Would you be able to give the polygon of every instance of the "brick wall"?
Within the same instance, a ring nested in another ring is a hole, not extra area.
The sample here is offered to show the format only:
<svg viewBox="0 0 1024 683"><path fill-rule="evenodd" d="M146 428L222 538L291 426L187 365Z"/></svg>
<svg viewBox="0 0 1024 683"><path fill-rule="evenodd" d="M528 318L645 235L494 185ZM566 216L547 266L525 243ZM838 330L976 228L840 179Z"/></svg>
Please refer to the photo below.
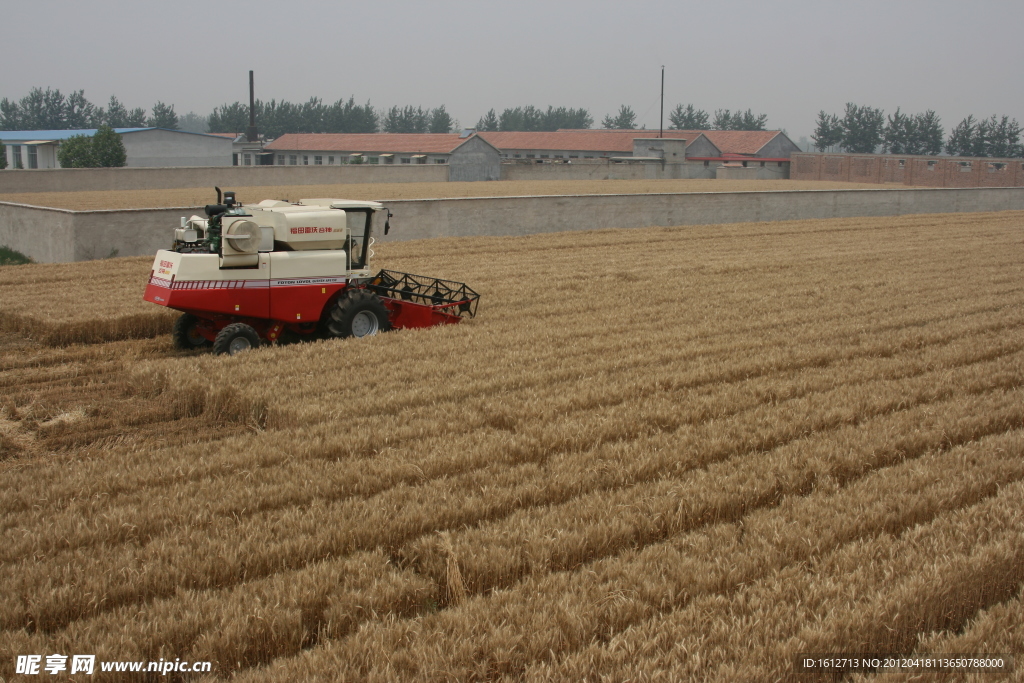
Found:
<svg viewBox="0 0 1024 683"><path fill-rule="evenodd" d="M791 179L870 183L891 183L927 187L1024 187L1024 159L1005 159L895 155L825 154L794 153L791 157Z"/></svg>

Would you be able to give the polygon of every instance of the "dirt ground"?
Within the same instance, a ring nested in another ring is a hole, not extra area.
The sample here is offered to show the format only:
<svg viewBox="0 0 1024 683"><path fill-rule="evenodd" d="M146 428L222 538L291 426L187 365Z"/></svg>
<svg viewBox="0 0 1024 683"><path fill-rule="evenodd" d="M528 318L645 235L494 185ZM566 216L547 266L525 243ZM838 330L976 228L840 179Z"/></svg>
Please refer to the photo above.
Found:
<svg viewBox="0 0 1024 683"><path fill-rule="evenodd" d="M239 199L244 202L256 202L269 198L296 200L305 197L333 197L364 200L378 200L535 195L667 193L855 189L877 189L885 186L857 183L779 180L734 180L688 179L684 180L604 180L464 182L442 183L391 183L234 187ZM20 193L0 194L0 201L5 201L73 210L92 210L140 208L187 207L200 206L217 201L212 187L174 189Z"/></svg>

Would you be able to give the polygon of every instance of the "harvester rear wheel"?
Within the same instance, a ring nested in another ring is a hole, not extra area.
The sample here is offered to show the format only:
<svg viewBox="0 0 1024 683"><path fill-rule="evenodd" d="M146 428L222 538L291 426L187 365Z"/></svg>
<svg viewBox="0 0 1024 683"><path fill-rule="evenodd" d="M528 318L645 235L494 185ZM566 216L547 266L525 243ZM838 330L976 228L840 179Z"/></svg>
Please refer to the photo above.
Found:
<svg viewBox="0 0 1024 683"><path fill-rule="evenodd" d="M371 336L390 329L388 311L381 299L374 293L366 289L351 289L332 306L326 316L326 326L331 336L342 338Z"/></svg>
<svg viewBox="0 0 1024 683"><path fill-rule="evenodd" d="M181 350L192 350L210 346L211 342L202 335L198 329L199 320L196 316L186 313L180 316L175 322L172 329L172 339L174 347Z"/></svg>
<svg viewBox="0 0 1024 683"><path fill-rule="evenodd" d="M254 328L244 323L232 323L223 328L217 335L213 344L213 350L215 354L223 354L234 355L260 346L260 340L258 334Z"/></svg>

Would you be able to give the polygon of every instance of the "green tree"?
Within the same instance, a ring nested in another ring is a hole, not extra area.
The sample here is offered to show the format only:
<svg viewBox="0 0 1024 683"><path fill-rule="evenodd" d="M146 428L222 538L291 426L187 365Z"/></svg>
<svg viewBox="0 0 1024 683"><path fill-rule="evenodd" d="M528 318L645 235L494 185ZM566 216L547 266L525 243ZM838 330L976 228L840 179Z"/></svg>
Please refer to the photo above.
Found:
<svg viewBox="0 0 1024 683"><path fill-rule="evenodd" d="M87 168L96 166L93 154L92 137L84 135L76 135L63 140L60 144L57 155L61 168Z"/></svg>
<svg viewBox="0 0 1024 683"><path fill-rule="evenodd" d="M1018 157L1022 155L1020 141L1022 130L1016 119L1011 120L1008 116L1002 116L1000 120L994 114L988 122L988 128L990 137L988 151L990 156L1000 158Z"/></svg>
<svg viewBox="0 0 1024 683"><path fill-rule="evenodd" d="M3 98L0 102L0 129L10 131L25 129L21 124L21 115L20 108L17 102L9 100L8 98Z"/></svg>
<svg viewBox="0 0 1024 683"><path fill-rule="evenodd" d="M626 105L621 105L618 114L615 116L607 115L602 122L602 127L606 129L636 129L636 115L632 108Z"/></svg>
<svg viewBox="0 0 1024 683"><path fill-rule="evenodd" d="M767 114L755 114L749 108L741 114L738 110L733 119L733 130L756 131L766 130Z"/></svg>
<svg viewBox="0 0 1024 683"><path fill-rule="evenodd" d="M240 133L245 131L248 125L248 109L237 101L231 104L227 104L214 108L208 119L209 133ZM297 132L297 130L290 130L286 132Z"/></svg>
<svg viewBox="0 0 1024 683"><path fill-rule="evenodd" d="M767 119L767 114L754 114L752 110L748 108L745 112L738 110L734 113L727 109L720 109L715 111L711 127L715 130L765 130Z"/></svg>
<svg viewBox="0 0 1024 683"><path fill-rule="evenodd" d="M6 150L4 144L0 141L0 170L7 168Z"/></svg>
<svg viewBox="0 0 1024 683"><path fill-rule="evenodd" d="M682 104L679 104L671 111L669 116L671 129L680 130L707 130L710 125L710 119L707 111L695 109L694 105L689 104L684 108Z"/></svg>
<svg viewBox="0 0 1024 683"><path fill-rule="evenodd" d="M111 95L107 109L105 123L113 128L128 127L128 111L115 95Z"/></svg>
<svg viewBox="0 0 1024 683"><path fill-rule="evenodd" d="M944 132L940 118L933 110L926 110L925 113L914 115L914 123L916 136L913 148L907 153L937 155L942 152Z"/></svg>
<svg viewBox="0 0 1024 683"><path fill-rule="evenodd" d="M179 126L181 130L196 133L208 133L208 128L207 117L198 114L191 111L179 117Z"/></svg>
<svg viewBox="0 0 1024 683"><path fill-rule="evenodd" d="M950 155L959 156L972 156L974 145L973 143L977 125L973 115L969 115L953 128L946 144L946 150Z"/></svg>
<svg viewBox="0 0 1024 683"><path fill-rule="evenodd" d="M325 109L322 119L325 132L332 133L374 133L378 131L378 115L369 101L364 105L357 104L351 95L348 100L340 99ZM260 108L257 106L257 124L262 127L260 116Z"/></svg>
<svg viewBox="0 0 1024 683"><path fill-rule="evenodd" d="M147 127L146 119L147 121L146 110L143 108L139 107L128 111L128 114L126 127L135 128L140 128Z"/></svg>
<svg viewBox="0 0 1024 683"><path fill-rule="evenodd" d="M179 119L174 110L174 106L165 104L158 100L153 107L153 115L146 122L146 126L166 129L177 130L179 126Z"/></svg>
<svg viewBox="0 0 1024 683"><path fill-rule="evenodd" d="M888 117L883 136L883 141L886 152L897 154L914 154L917 147L917 136L916 121L914 117L901 113L899 106L896 111Z"/></svg>
<svg viewBox="0 0 1024 683"><path fill-rule="evenodd" d="M98 128L92 139L92 154L94 165L100 167L122 167L126 165L126 151L121 136L110 127L105 125Z"/></svg>
<svg viewBox="0 0 1024 683"><path fill-rule="evenodd" d="M96 108L84 95L84 90L78 90L70 94L65 103L64 121L68 129L76 129L87 128L92 125L95 115Z"/></svg>
<svg viewBox="0 0 1024 683"><path fill-rule="evenodd" d="M824 110L820 110L818 117L816 129L811 138L814 142L815 147L819 152L823 152L833 148L841 143L843 138L843 128L838 116L825 114Z"/></svg>
<svg viewBox="0 0 1024 683"><path fill-rule="evenodd" d="M428 129L430 133L448 133L453 131L455 123L451 116L447 113L443 104L441 106L434 109L430 113Z"/></svg>
<svg viewBox="0 0 1024 683"><path fill-rule="evenodd" d="M859 106L853 103L847 103L842 125L844 133L842 145L845 150L852 153L873 153L878 146L882 144L885 119L883 110L866 106Z"/></svg>
<svg viewBox="0 0 1024 683"><path fill-rule="evenodd" d="M537 131L543 129L543 113L537 108L531 105L523 107L506 108L499 117L499 130L504 131Z"/></svg>
<svg viewBox="0 0 1024 683"><path fill-rule="evenodd" d="M395 133L423 133L428 131L430 113L420 107L414 107L410 105L403 108L394 106L384 115L383 126L384 132Z"/></svg>
<svg viewBox="0 0 1024 683"><path fill-rule="evenodd" d="M988 119L980 119L975 126L971 140L970 156L981 157L985 157L990 156L990 149L992 141L992 121Z"/></svg>
<svg viewBox="0 0 1024 683"><path fill-rule="evenodd" d="M548 106L547 110L541 115L540 130L549 131L555 131L559 129L590 129L593 124L593 119L585 108L576 109L572 108Z"/></svg>
<svg viewBox="0 0 1024 683"><path fill-rule="evenodd" d="M476 128L479 131L497 131L499 125L497 116L495 111L493 108L488 111L486 115L480 118L477 123Z"/></svg>

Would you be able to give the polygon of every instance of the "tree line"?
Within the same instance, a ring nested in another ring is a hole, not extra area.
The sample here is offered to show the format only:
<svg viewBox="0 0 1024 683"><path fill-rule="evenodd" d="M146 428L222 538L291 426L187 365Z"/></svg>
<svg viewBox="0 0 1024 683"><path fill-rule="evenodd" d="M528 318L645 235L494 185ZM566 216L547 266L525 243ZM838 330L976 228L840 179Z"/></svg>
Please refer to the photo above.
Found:
<svg viewBox="0 0 1024 683"><path fill-rule="evenodd" d="M820 110L812 139L818 152L838 150L854 153L873 153L880 149L884 153L938 155L944 150L954 156L993 157L1024 157L1024 147L1021 143L1021 127L1016 120L1006 116L977 120L971 114L954 127L947 139L939 116L932 110L914 114L903 114L899 108L887 117L881 109L847 102L843 117Z"/></svg>
<svg viewBox="0 0 1024 683"><path fill-rule="evenodd" d="M0 130L60 130L94 128L106 125L112 128L140 127L156 127L177 129L179 121L173 106L157 101L149 114L143 107L128 108L112 95L106 108L94 105L84 96L84 90L75 91L66 96L56 89L33 88L26 96L17 101L4 98L0 101Z"/></svg>
<svg viewBox="0 0 1024 683"><path fill-rule="evenodd" d="M887 117L881 109L848 103L842 116L820 111L812 139L818 151L877 152L937 155L944 151L955 156L1024 157L1020 124L1007 116L975 119L973 115L964 119L946 136L940 118L933 110L905 115L899 108ZM79 89L66 96L56 89L34 88L21 100L0 99L0 130L52 130L107 127L153 127L215 133L243 133L249 125L249 106L239 101L219 105L207 117L192 112L179 116L172 105L157 101L150 110L140 107L129 108L113 95L105 107L93 105ZM459 130L459 122L451 117L444 104L434 109L408 105L377 110L369 101L360 105L351 97L328 104L316 96L303 103L273 100L255 102L256 127L269 139L288 133L447 133ZM526 106L506 108L500 114L493 108L478 120L476 128L482 131L554 131L560 129L591 129L595 120L586 108ZM691 104L678 104L668 114L670 130L766 130L768 115L748 110L715 109L712 114ZM602 129L637 129L636 112L626 104L601 120Z"/></svg>
<svg viewBox="0 0 1024 683"><path fill-rule="evenodd" d="M482 131L554 131L560 129L590 129L595 121L586 109L557 108L549 106L546 111L533 106L506 108L499 116L493 108L478 121L476 128ZM754 114L751 109L733 112L728 109L715 110L713 119L706 111L697 109L691 104L684 106L680 103L669 115L670 129L681 130L765 130L767 114ZM621 105L617 113L606 115L600 125L605 129L637 129L637 117L633 109L627 105Z"/></svg>
<svg viewBox="0 0 1024 683"><path fill-rule="evenodd" d="M90 103L81 89L66 96L58 90L33 88L28 95L17 101L6 98L0 99L0 128L7 130L55 130L100 127L155 127L214 133L242 133L249 127L249 106L244 102L223 103L206 116L192 112L178 116L173 105L157 101L150 110L140 107L128 108L112 95L106 108ZM446 111L446 107L394 106L388 109L377 109L369 101L359 105L352 97L329 104L314 96L303 103L256 100L254 110L257 128L268 138L275 138L286 133L446 133L458 130L460 124ZM560 129L591 129L595 120L587 109L549 106L545 109L528 105L506 108L499 114L492 108L478 120L476 128L482 131L554 131ZM747 111L715 110L713 117L703 110L680 104L668 115L672 129L764 130L768 116ZM637 129L636 114L629 105L622 105L617 113L606 115L600 124L607 129Z"/></svg>

